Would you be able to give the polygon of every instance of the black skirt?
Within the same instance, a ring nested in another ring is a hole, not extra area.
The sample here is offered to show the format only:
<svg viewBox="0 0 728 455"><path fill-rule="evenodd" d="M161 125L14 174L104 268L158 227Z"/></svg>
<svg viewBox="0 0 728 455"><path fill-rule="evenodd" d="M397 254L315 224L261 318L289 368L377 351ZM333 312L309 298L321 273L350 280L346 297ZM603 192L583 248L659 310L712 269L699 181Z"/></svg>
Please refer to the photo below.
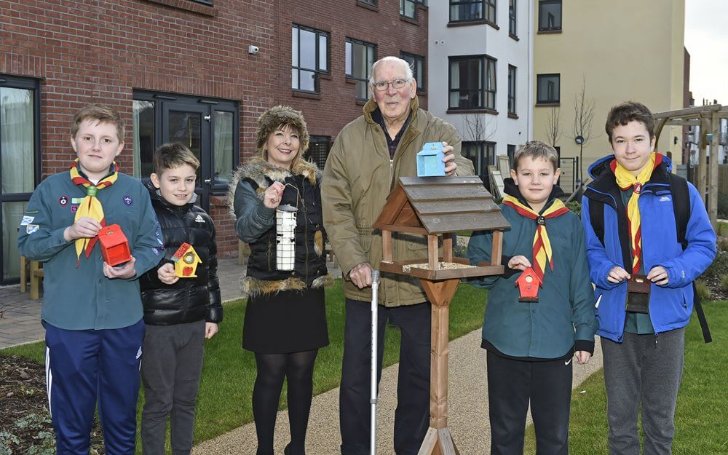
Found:
<svg viewBox="0 0 728 455"><path fill-rule="evenodd" d="M323 287L301 291L282 291L274 294L260 295L248 299L243 326L243 348L260 354L278 354L314 350L329 344L325 308L325 293Z"/></svg>

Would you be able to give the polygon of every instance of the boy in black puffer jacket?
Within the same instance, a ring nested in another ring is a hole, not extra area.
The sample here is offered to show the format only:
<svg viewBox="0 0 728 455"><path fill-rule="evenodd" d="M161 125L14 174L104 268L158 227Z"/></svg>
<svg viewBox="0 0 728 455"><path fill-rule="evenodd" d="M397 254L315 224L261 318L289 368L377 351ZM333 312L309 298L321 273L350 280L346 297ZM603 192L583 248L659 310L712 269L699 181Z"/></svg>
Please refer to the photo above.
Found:
<svg viewBox="0 0 728 455"><path fill-rule="evenodd" d="M194 205L196 172L200 163L190 150L181 144L163 144L154 153L154 171L148 184L153 206L161 226L165 250L164 258L157 267L146 273L140 280L146 328L141 371L145 394L141 428L142 445L144 454L164 454L167 416L170 416L172 453L190 453L192 448L196 396L198 391L204 352L204 339L214 336L223 317L217 269L215 228L212 220L204 210ZM184 243L192 246L186 253L196 253L200 262L193 256L190 262L177 258L175 254ZM187 270L183 273L183 261Z"/></svg>

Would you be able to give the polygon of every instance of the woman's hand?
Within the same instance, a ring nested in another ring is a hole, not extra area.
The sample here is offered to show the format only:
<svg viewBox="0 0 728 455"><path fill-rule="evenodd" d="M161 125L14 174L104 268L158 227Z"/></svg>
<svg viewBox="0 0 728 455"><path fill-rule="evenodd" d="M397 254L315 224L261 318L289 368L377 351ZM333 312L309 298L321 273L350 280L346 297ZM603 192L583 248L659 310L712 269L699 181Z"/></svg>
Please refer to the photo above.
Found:
<svg viewBox="0 0 728 455"><path fill-rule="evenodd" d="M281 201L282 196L285 186L280 182L273 182L265 191L263 201L265 207L273 209L277 208Z"/></svg>

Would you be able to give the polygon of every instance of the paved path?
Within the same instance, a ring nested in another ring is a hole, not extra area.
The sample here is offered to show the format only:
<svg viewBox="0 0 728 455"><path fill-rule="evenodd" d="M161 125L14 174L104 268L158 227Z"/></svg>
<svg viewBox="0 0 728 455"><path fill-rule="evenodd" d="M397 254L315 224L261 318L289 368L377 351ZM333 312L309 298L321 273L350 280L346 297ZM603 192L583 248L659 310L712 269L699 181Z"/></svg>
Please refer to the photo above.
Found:
<svg viewBox="0 0 728 455"><path fill-rule="evenodd" d="M477 330L449 343L449 411L448 426L461 455L490 453L485 356L485 351L480 348L481 331ZM314 455L339 455L340 440L338 418L338 388L317 396L313 399L307 442L307 453ZM380 394L377 415L377 453L383 455L393 454L393 418L396 401L397 364L383 370L380 386ZM214 439L199 444L193 451L193 455L226 455L231 454L254 455L256 446L255 426L251 423L231 431ZM574 388L603 365L598 342L597 350L593 359L586 365L574 365ZM286 411L278 413L275 446L276 454L282 454L284 446L288 443L288 423Z"/></svg>
<svg viewBox="0 0 728 455"><path fill-rule="evenodd" d="M480 348L480 329L450 343L449 374L449 427L460 453L466 455L489 452L489 436L485 363L485 351ZM44 330L40 322L40 309L42 300L30 300L28 293L19 293L19 286L0 286L0 349L11 346L43 340ZM313 401L307 443L307 453L314 455L338 454L340 442L338 422L338 388L315 397ZM393 417L396 400L397 365L383 370L378 409L378 455L393 455L392 443ZM248 424L212 440L204 442L194 449L193 455L205 455L254 454L256 443L254 424ZM235 259L220 259L218 273L220 278L221 292L224 301L240 297L240 278L243 268ZM575 388L585 377L602 367L601 351L597 350L596 355L587 366L574 365ZM276 438L276 451L280 455L288 441L288 429L287 414L281 411L277 420Z"/></svg>

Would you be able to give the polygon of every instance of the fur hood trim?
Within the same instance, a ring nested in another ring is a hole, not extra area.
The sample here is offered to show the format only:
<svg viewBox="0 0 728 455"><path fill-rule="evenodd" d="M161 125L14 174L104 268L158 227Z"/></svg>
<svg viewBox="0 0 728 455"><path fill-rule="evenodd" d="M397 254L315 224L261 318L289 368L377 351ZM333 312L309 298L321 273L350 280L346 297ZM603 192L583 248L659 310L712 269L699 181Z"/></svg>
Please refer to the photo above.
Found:
<svg viewBox="0 0 728 455"><path fill-rule="evenodd" d="M255 182L258 186L257 191L258 197L262 200L263 194L269 185L267 177L274 181L283 182L285 179L294 175L300 175L307 179L313 187L321 180L322 173L315 163L309 162L303 159L298 160L291 170L284 169L271 164L259 157L255 157L246 163L240 166L233 174L228 193L228 206L234 217L234 199L235 191L239 182L245 179L249 179Z"/></svg>
<svg viewBox="0 0 728 455"><path fill-rule="evenodd" d="M291 277L284 280L279 280L267 281L245 276L241 281L242 294L244 298L276 293L283 291L294 290L305 290L306 286L304 281L297 277ZM333 278L329 274L316 278L312 283L311 288L330 287L333 283Z"/></svg>

